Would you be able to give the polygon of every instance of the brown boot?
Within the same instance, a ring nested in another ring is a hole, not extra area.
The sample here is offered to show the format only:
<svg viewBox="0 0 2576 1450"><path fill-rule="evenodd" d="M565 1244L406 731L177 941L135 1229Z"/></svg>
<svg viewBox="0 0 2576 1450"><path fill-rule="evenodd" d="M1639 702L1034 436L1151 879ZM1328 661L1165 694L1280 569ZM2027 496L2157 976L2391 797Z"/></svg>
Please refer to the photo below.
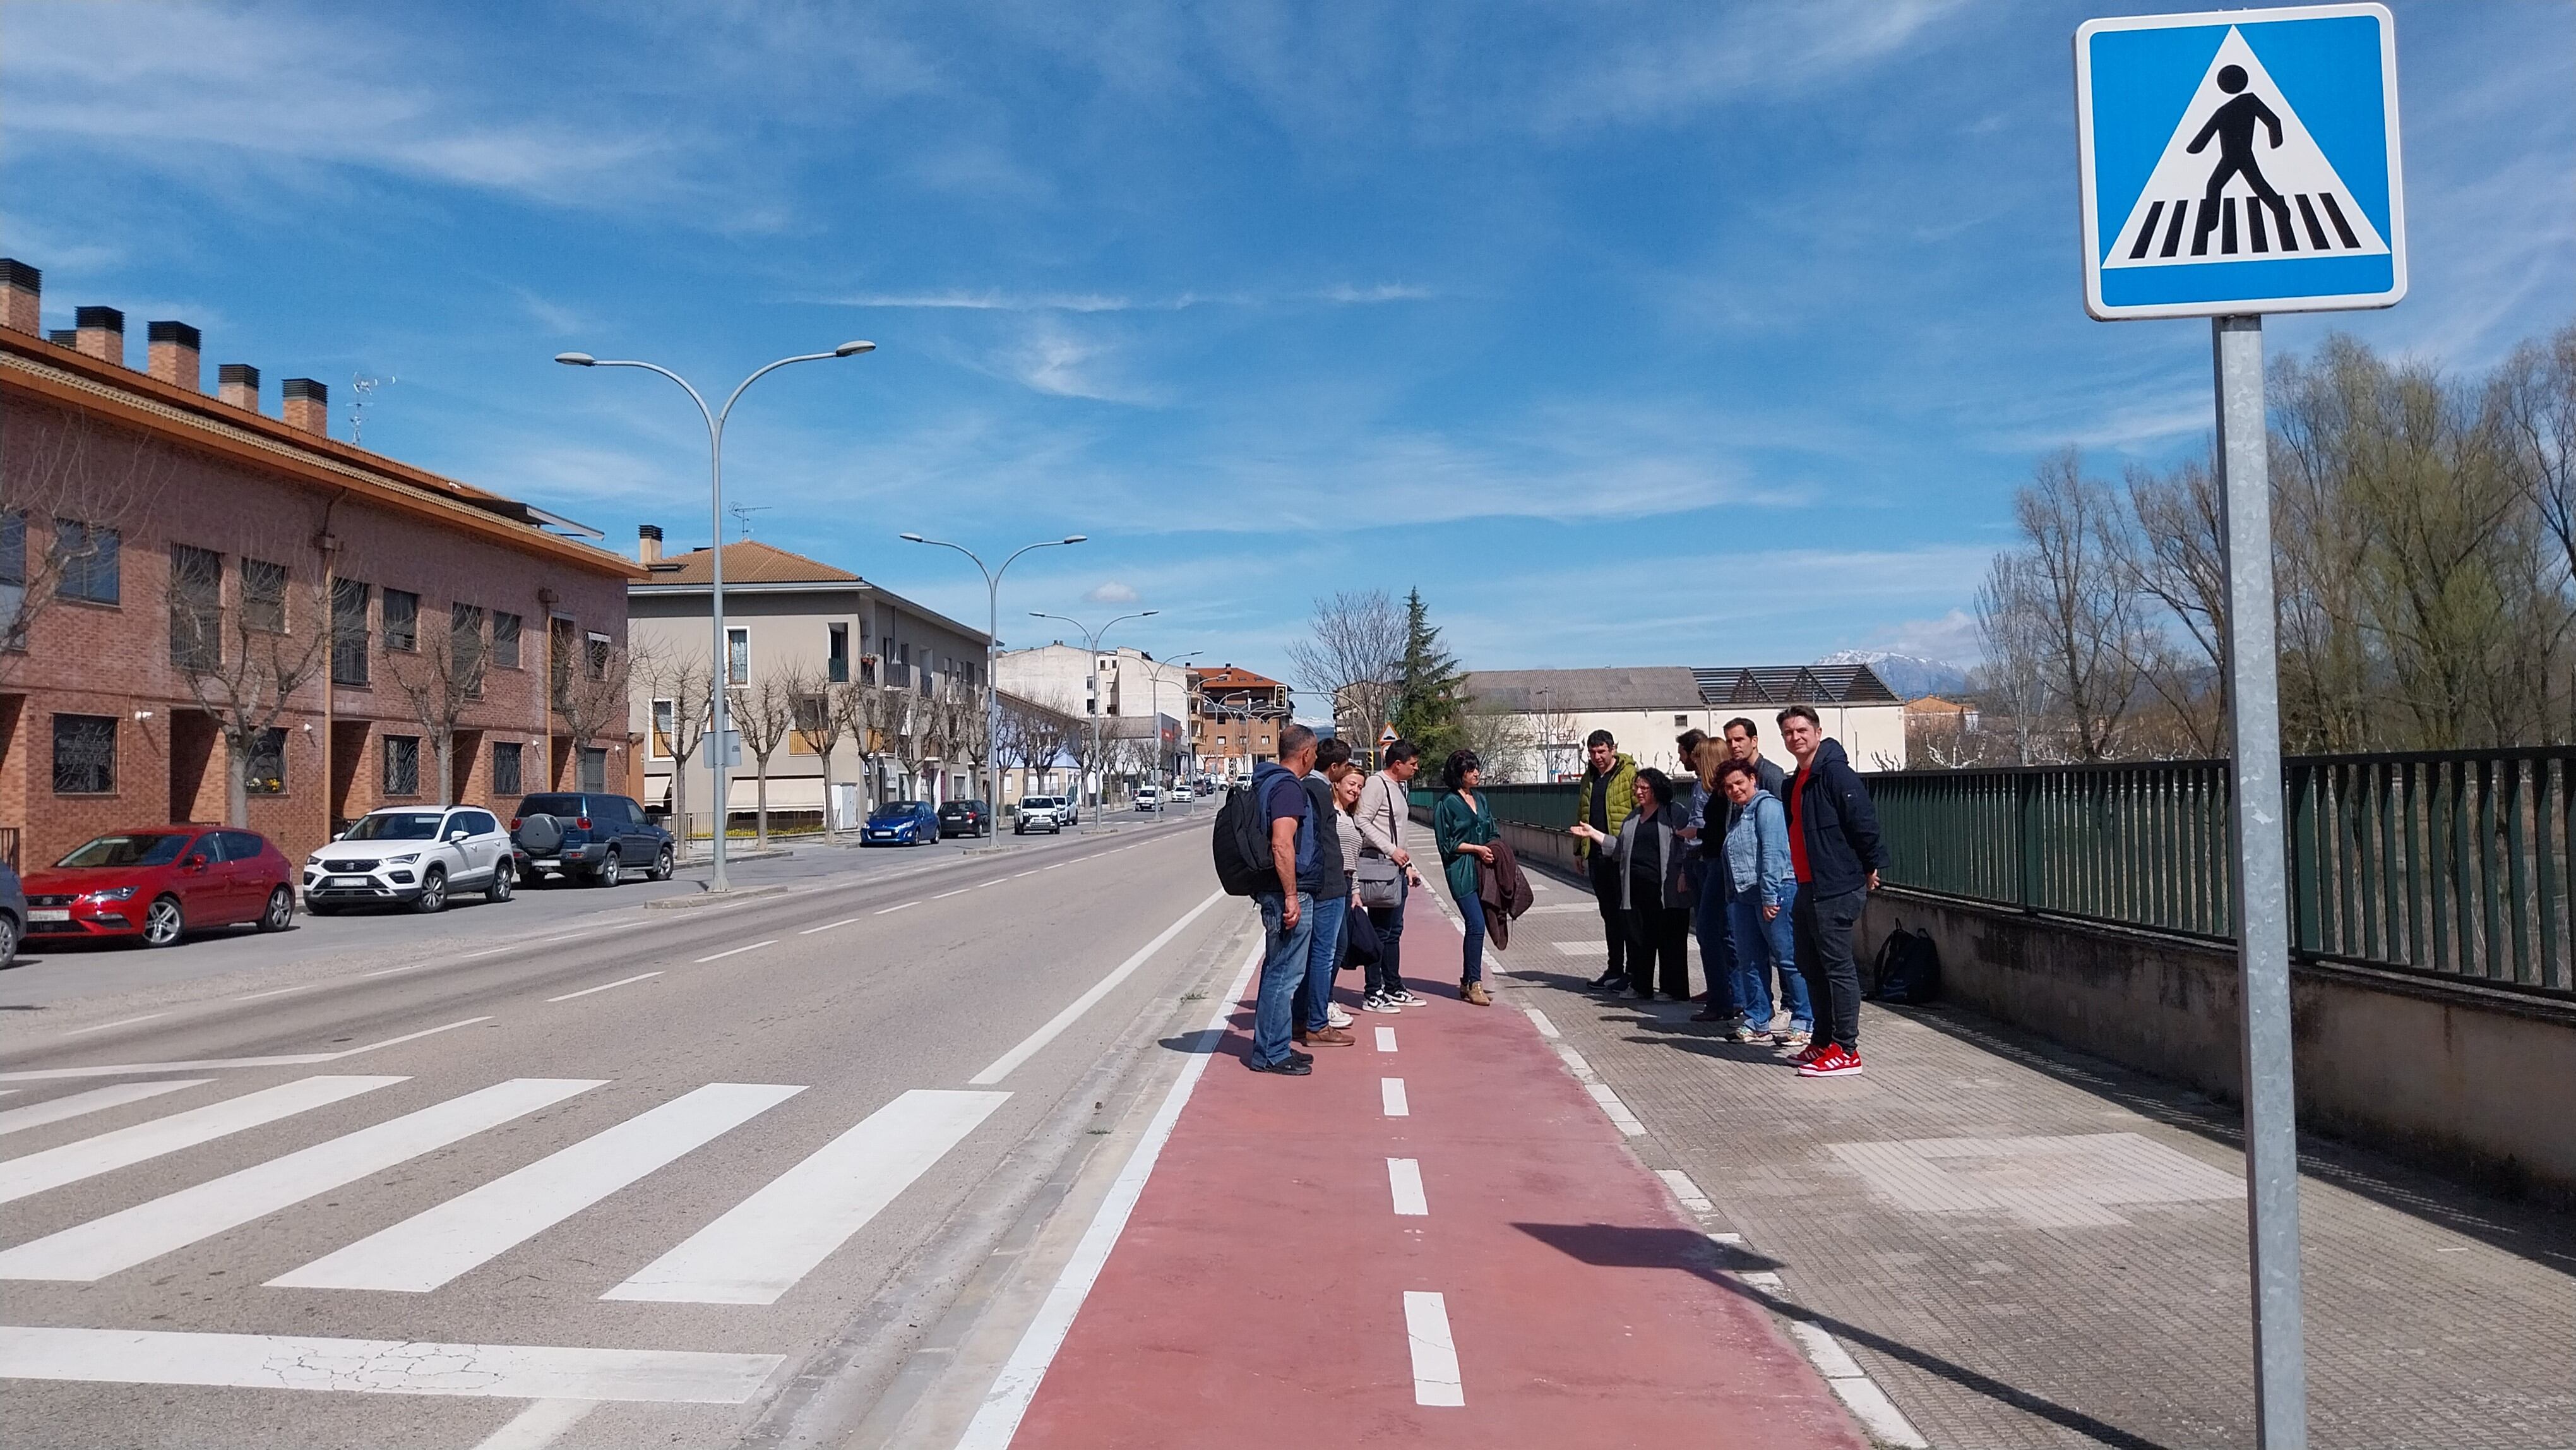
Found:
<svg viewBox="0 0 2576 1450"><path fill-rule="evenodd" d="M1313 1045L1355 1045L1355 1038L1346 1030L1329 1026L1321 1029L1310 1029L1301 1040Z"/></svg>
<svg viewBox="0 0 2576 1450"><path fill-rule="evenodd" d="M1493 1003L1482 982L1478 980L1462 984L1462 998L1468 1005L1489 1006Z"/></svg>

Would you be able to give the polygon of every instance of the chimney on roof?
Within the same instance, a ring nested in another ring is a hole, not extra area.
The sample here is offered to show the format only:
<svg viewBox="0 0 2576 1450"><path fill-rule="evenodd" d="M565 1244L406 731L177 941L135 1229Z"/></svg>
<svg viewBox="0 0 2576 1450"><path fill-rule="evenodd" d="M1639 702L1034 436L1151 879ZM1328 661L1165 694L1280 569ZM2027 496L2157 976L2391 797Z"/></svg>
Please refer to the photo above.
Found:
<svg viewBox="0 0 2576 1450"><path fill-rule="evenodd" d="M76 309L76 349L82 353L120 366L124 366L124 316L118 309L102 306L84 306Z"/></svg>
<svg viewBox="0 0 2576 1450"><path fill-rule="evenodd" d="M641 524L638 529L638 562L649 565L661 562L664 533L660 526L653 524Z"/></svg>
<svg viewBox="0 0 2576 1450"><path fill-rule="evenodd" d="M147 323L147 370L154 378L183 387L192 392L202 392L201 337L198 329L181 321L163 320Z"/></svg>
<svg viewBox="0 0 2576 1450"><path fill-rule="evenodd" d="M40 335L41 271L13 258L0 258L0 326L25 333Z"/></svg>
<svg viewBox="0 0 2576 1450"><path fill-rule="evenodd" d="M282 382L282 418L289 426L319 436L328 436L328 390L322 382L308 378L289 378Z"/></svg>
<svg viewBox="0 0 2576 1450"><path fill-rule="evenodd" d="M225 403L255 413L261 410L261 378L259 370L253 365L233 363L219 366L219 398Z"/></svg>

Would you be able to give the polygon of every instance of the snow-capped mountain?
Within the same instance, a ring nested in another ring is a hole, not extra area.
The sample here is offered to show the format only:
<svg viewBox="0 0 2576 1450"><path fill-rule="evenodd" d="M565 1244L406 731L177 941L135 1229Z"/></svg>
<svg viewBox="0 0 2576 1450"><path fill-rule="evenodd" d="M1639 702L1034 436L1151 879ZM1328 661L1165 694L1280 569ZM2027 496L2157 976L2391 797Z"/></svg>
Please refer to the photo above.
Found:
<svg viewBox="0 0 2576 1450"><path fill-rule="evenodd" d="M1967 669L1954 663L1882 650L1841 650L1821 658L1820 664L1864 664L1870 666L1883 682L1901 698L1911 699L1926 695L1952 694L1967 688Z"/></svg>

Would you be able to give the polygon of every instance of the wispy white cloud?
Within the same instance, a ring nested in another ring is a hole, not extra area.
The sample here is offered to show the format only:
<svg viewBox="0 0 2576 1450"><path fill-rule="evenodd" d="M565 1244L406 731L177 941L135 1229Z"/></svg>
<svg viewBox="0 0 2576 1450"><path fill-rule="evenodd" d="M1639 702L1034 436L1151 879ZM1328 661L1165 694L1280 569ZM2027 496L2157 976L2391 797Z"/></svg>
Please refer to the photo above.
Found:
<svg viewBox="0 0 2576 1450"><path fill-rule="evenodd" d="M1107 581L1081 595L1085 602L1100 604L1123 604L1136 602L1140 597L1138 591L1129 585L1118 581Z"/></svg>

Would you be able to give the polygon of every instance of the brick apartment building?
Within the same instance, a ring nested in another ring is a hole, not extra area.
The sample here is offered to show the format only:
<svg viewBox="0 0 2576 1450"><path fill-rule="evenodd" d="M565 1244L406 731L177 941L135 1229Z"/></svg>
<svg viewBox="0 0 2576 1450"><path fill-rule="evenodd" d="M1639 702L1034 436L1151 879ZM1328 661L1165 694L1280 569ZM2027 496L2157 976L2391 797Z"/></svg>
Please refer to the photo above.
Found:
<svg viewBox="0 0 2576 1450"><path fill-rule="evenodd" d="M1291 716L1291 691L1285 683L1230 665L1190 671L1192 751L1202 774L1221 778L1248 777L1256 764L1277 759L1277 731Z"/></svg>
<svg viewBox="0 0 2576 1450"><path fill-rule="evenodd" d="M508 814L521 793L582 782L625 790L631 762L622 679L603 689L623 661L629 561L548 529L580 528L525 505L330 439L326 388L312 379L284 380L282 418L263 415L257 369L224 364L217 396L203 392L198 330L178 321L152 321L144 370L129 368L122 313L82 306L75 328L41 334L41 273L0 258L0 828L21 865L48 862L98 832L170 821L223 821L232 810L234 741L248 742L240 785L247 822L295 857L328 839L336 824L384 804L440 800L437 740L449 739L454 798Z"/></svg>

